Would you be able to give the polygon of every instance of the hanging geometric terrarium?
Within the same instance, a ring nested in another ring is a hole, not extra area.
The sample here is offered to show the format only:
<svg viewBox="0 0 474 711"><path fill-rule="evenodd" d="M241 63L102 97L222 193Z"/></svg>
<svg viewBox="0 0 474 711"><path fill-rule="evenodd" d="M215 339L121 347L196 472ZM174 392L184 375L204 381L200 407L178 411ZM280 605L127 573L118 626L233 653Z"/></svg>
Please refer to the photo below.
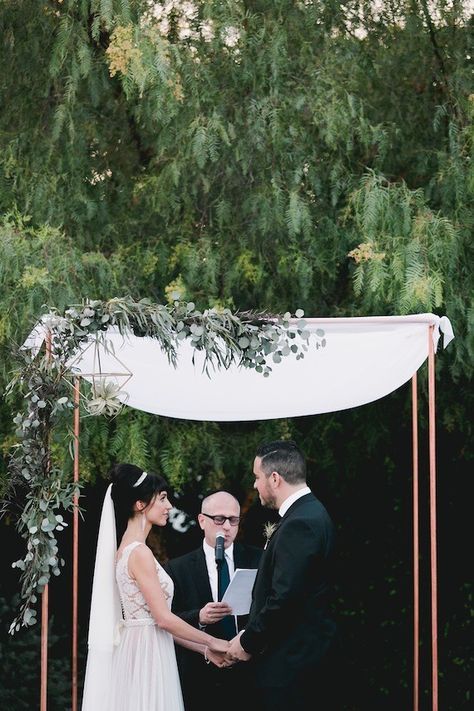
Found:
<svg viewBox="0 0 474 711"><path fill-rule="evenodd" d="M127 367L115 354L111 348L107 347L107 342L94 338L69 364L71 375L79 371L81 377L90 383L91 391L88 397L81 394L84 400L86 411L91 415L95 416L104 414L108 416L115 416L120 412L128 397L124 387L131 378L133 374ZM119 367L112 370L103 370L101 359L101 348L107 354L108 366L111 366L110 360ZM86 372L75 367L85 360L90 366L90 371Z"/></svg>

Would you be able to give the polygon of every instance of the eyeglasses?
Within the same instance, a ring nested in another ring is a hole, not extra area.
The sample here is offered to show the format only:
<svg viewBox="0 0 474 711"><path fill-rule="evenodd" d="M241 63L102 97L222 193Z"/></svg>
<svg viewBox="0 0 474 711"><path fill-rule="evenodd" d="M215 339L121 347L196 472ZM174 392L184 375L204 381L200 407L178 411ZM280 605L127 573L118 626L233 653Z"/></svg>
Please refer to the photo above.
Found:
<svg viewBox="0 0 474 711"><path fill-rule="evenodd" d="M239 516L229 516L229 517L221 515L211 515L201 512L205 516L213 520L214 524L219 525L223 525L227 519L231 526L236 526L239 524L240 518Z"/></svg>

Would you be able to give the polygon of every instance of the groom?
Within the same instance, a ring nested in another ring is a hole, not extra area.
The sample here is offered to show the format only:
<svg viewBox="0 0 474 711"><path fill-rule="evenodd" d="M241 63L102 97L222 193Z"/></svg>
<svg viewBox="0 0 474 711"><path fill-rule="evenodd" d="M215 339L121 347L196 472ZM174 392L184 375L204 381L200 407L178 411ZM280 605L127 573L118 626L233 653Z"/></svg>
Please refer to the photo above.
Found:
<svg viewBox="0 0 474 711"><path fill-rule="evenodd" d="M306 464L303 455L294 442L276 441L260 447L254 461L255 488L263 505L280 511L281 522L271 538L261 560L253 591L253 599L248 622L242 632L232 640L227 656L230 662L250 660L261 695L260 708L275 711L298 711L309 708L304 698L312 698L312 706L320 711L337 708L330 682L330 661L332 656L335 636L335 625L328 615L330 565L334 536L334 526L324 506L312 493L306 483Z"/></svg>

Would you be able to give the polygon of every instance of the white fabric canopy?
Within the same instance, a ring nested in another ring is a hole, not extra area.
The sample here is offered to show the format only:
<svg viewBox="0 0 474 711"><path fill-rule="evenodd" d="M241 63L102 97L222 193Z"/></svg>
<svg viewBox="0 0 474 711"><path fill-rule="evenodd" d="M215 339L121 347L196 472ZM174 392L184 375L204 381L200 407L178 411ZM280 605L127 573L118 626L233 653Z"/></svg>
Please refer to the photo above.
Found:
<svg viewBox="0 0 474 711"><path fill-rule="evenodd" d="M184 341L179 347L177 368L172 367L157 341L151 338L120 335L116 329L109 329L107 336L115 355L100 348L101 373L131 373L131 377L123 386L122 400L129 406L142 411L175 418L204 421L246 421L301 416L343 410L372 402L392 392L409 380L428 357L429 326L434 325L433 337L435 350L441 330L444 334L444 346L454 337L449 319L431 314L405 316L328 319L305 319L309 330L324 329L327 344L325 348L315 349L316 336L311 335L308 351L300 361L293 355L285 357L277 364L270 363L273 370L268 378L254 370L236 366L210 372L210 377L203 372L204 355ZM89 380L97 370L97 353L91 348L85 348L79 364L75 358L74 370ZM111 376L119 385L126 377Z"/></svg>

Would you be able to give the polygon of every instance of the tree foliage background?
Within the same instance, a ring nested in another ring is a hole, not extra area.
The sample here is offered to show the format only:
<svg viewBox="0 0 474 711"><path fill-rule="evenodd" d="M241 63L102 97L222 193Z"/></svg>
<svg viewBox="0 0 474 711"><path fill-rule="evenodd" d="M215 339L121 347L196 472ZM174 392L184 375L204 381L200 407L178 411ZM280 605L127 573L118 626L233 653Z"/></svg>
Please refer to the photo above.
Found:
<svg viewBox="0 0 474 711"><path fill-rule="evenodd" d="M12 343L21 343L44 308L127 294L163 302L177 294L199 305L282 312L302 307L308 315L349 316L433 311L451 318L457 339L437 360L438 408L440 579L440 691L443 709L467 709L472 661L469 628L472 589L465 566L454 563L453 551L470 535L467 490L473 455L470 422L474 341L473 277L473 20L471 2L396 0L386 2L286 0L195 0L3 0L0 6L0 210L0 350L3 387L9 379ZM302 443L309 459L312 485L331 511L340 532L335 609L344 634L347 663L340 677L348 679L347 709L408 707L411 691L411 436L409 391L404 389L383 400L355 411L316 417L232 425L165 420L130 411L111 422L84 420L81 475L97 488L113 460L127 460L162 471L173 483L192 516L195 498L207 488L226 485L245 497L251 486L251 463L256 443L267 437L292 437ZM16 688L18 709L31 706L31 686L19 694L13 672L22 658L20 643L1 641L3 702ZM14 430L15 402L1 403L3 482ZM422 704L429 704L429 609L422 610ZM422 437L426 440L426 379L420 371ZM428 553L422 555L422 593L428 598ZM64 708L63 692L50 692L52 708ZM13 516L2 523L7 541L12 541ZM426 544L427 512L422 508L422 542ZM169 540L169 554L182 545ZM426 472L422 471L422 494L426 494Z"/></svg>

